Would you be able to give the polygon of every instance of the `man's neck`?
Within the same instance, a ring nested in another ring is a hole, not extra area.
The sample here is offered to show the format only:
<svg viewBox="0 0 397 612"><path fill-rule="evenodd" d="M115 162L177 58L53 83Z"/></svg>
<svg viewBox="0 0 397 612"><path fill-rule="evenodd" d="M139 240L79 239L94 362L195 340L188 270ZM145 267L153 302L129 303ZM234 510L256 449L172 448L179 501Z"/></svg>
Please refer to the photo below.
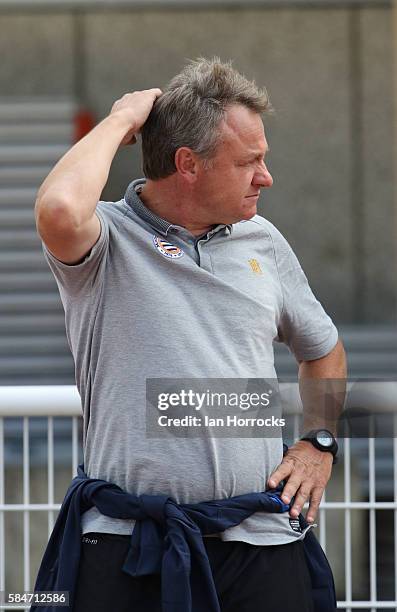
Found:
<svg viewBox="0 0 397 612"><path fill-rule="evenodd" d="M174 225L178 225L185 228L194 236L199 236L207 233L213 226L207 225L194 214L198 209L191 194L183 194L181 190L176 189L176 185L171 183L167 178L163 180L153 181L148 180L140 192L139 196L146 207L158 216L163 219Z"/></svg>

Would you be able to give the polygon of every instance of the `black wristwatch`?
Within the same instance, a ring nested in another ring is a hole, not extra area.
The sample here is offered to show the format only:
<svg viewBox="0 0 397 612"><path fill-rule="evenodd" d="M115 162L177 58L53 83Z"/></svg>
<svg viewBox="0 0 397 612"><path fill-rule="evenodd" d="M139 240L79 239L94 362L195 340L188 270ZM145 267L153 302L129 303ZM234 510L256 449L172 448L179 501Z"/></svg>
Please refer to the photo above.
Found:
<svg viewBox="0 0 397 612"><path fill-rule="evenodd" d="M301 439L312 443L314 447L323 452L330 452L333 456L333 463L335 464L337 460L338 445L334 436L329 430L325 429L315 429L317 430L312 430L302 436Z"/></svg>

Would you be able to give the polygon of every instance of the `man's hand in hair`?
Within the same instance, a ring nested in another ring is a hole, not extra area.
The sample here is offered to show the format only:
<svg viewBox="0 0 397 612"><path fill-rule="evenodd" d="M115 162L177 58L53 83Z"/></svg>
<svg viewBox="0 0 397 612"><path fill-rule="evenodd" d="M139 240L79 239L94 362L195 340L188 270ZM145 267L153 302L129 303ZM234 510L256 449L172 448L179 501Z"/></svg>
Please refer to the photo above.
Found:
<svg viewBox="0 0 397 612"><path fill-rule="evenodd" d="M157 88L147 90L132 92L124 95L113 104L110 115L116 114L122 118L126 125L126 133L120 145L134 144L137 140L135 134L141 129L149 115L156 99L162 94L161 90Z"/></svg>

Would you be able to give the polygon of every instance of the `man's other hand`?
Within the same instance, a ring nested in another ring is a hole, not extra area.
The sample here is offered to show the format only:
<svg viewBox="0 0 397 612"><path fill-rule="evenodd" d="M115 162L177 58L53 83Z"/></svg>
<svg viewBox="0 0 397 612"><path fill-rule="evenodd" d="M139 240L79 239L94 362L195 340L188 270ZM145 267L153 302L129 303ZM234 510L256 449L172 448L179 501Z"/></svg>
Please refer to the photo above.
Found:
<svg viewBox="0 0 397 612"><path fill-rule="evenodd" d="M161 89L155 88L147 90L139 91L125 94L113 104L110 115L115 114L119 116L125 121L126 133L120 145L134 144L137 140L135 134L141 129L148 117L155 101L162 93Z"/></svg>
<svg viewBox="0 0 397 612"><path fill-rule="evenodd" d="M305 519L310 523L314 522L325 487L331 475L333 460L332 453L319 451L309 441L299 441L290 447L283 460L269 478L268 483L271 488L275 488L283 480L287 480L280 498L286 503L290 503L292 498L294 499L289 515L294 518L298 517L306 501L310 499L309 508Z"/></svg>

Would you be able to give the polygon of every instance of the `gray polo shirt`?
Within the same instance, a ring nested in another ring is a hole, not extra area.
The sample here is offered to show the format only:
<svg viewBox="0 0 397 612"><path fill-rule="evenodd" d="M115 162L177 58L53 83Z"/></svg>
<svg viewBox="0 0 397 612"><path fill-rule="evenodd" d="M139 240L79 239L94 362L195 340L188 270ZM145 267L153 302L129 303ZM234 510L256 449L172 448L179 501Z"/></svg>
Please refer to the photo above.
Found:
<svg viewBox="0 0 397 612"><path fill-rule="evenodd" d="M231 225L219 225L197 239L185 229L162 220L145 207L137 193L143 180L130 183L124 198L117 202L99 202L96 211L101 223L101 235L84 262L75 265L62 264L43 246L46 258L57 282L65 312L67 338L75 361L76 383L81 397L84 420L84 459L86 472L90 477L108 480L135 494L165 494L174 497L178 503L192 503L265 490L268 476L282 459L282 440L275 438L147 438L145 426L146 378L275 378L273 341L285 342L298 360L312 360L325 356L334 348L338 337L336 328L314 296L296 257L285 239L270 222L259 216ZM289 521L289 515L258 513L220 535L224 540L240 540L255 544L281 544L303 537ZM83 516L83 532L95 531L130 534L135 522L104 517L94 507Z"/></svg>

